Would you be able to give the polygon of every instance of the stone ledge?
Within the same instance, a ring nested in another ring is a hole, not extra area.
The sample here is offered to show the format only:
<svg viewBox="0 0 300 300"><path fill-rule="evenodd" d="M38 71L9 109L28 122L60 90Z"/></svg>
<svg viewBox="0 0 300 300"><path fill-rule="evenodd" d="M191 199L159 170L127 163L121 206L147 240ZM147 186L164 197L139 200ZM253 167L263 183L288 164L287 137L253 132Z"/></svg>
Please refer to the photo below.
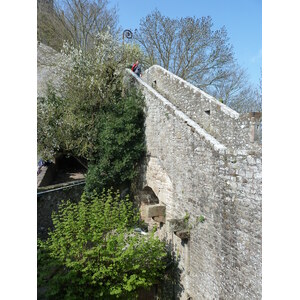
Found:
<svg viewBox="0 0 300 300"><path fill-rule="evenodd" d="M198 93L206 98L205 100L210 103L211 102L212 102L218 106L224 114L235 120L239 118L240 114L234 110L222 103L212 96L183 79L158 65L154 65L145 71L144 77L148 72L151 74L152 70L156 70L164 75L162 76L167 76L175 81L177 81L183 86L190 89L190 91L194 93Z"/></svg>
<svg viewBox="0 0 300 300"><path fill-rule="evenodd" d="M157 217L165 217L166 209L167 208L163 205L157 204L155 205L148 205L147 208L146 212L146 216L150 218Z"/></svg>

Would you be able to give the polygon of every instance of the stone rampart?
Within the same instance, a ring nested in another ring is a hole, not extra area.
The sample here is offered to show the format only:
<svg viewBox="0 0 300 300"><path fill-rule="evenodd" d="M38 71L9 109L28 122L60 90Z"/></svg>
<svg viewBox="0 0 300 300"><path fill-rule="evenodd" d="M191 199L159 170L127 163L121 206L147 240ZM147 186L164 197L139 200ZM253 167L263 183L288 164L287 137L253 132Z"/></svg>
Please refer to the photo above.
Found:
<svg viewBox="0 0 300 300"><path fill-rule="evenodd" d="M213 97L184 80L159 66L155 65L144 72L143 80L151 86L167 99L181 111L188 116L219 141L228 147L234 149L239 148L252 149L255 143L260 142L259 136L256 131L260 128L255 124L260 124L262 114L258 113L251 115L247 114L241 115L228 107Z"/></svg>
<svg viewBox="0 0 300 300"><path fill-rule="evenodd" d="M248 145L243 139L249 134L239 127L239 114L220 104L219 114L224 114L222 118L236 130L231 138L229 129L225 140L207 131L204 123L191 115L192 111L197 111L199 115L204 116L204 104L200 108L183 111L179 108L178 100L173 100L177 92L174 84L174 94L170 92L163 95L146 83L148 70L141 80L128 69L128 76L132 76L145 95L146 107L146 126L147 162L144 167L140 185L141 190L152 189L158 199L158 204L166 206L165 223L160 222L158 233L161 238L165 238L171 244L182 271L181 275L182 291L177 295L181 299L261 299L261 151L260 147L244 146L251 145L248 138ZM175 221L179 223L185 220L187 226L179 233L171 229L170 223ZM175 82L179 79L170 73L167 81L156 76L156 84L161 81L166 85L171 81ZM218 104L211 99L210 118L218 118L213 111ZM183 90L181 102L187 103L191 98ZM219 121L213 122L214 134ZM237 140L240 135L245 144ZM172 99L166 99L168 94Z"/></svg>

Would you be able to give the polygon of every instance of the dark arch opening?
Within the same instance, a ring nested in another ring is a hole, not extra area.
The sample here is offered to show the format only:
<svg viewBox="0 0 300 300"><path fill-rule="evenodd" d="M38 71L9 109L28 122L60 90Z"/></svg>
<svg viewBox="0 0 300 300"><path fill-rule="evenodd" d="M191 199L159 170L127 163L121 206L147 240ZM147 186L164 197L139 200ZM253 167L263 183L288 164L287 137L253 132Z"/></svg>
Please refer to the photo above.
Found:
<svg viewBox="0 0 300 300"><path fill-rule="evenodd" d="M145 204L157 204L159 203L159 199L158 198L154 192L151 187L147 186L143 189L141 197L141 201Z"/></svg>

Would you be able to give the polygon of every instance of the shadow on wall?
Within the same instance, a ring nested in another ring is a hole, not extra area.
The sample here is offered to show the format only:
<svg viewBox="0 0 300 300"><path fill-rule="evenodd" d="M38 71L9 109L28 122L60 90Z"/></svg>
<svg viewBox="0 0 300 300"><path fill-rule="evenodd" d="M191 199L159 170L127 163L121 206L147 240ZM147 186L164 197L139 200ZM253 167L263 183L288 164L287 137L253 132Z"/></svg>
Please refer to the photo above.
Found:
<svg viewBox="0 0 300 300"><path fill-rule="evenodd" d="M160 281L155 288L152 288L152 293L146 294L142 293L142 297L138 299L149 300L159 299L162 300L180 300L184 291L184 287L181 282L182 276L183 271L180 269L179 265L181 258L179 254L175 252L171 240L163 239L166 244L166 247L168 255L166 259L167 261L167 265L164 276ZM146 231L152 230L154 226L158 226L158 231L162 224L161 220L154 220L156 219L148 215L146 207L158 205L160 202L157 196L154 192L150 186L143 187L143 182L145 182L145 175L147 171L148 161L149 163L149 157L146 157L144 162L141 166L139 181L135 183L137 184L135 192L135 199L136 203L139 208L141 216L141 219L145 222L145 226L147 227ZM165 219L165 216L162 217Z"/></svg>
<svg viewBox="0 0 300 300"><path fill-rule="evenodd" d="M84 181L76 185L60 184L47 187L37 196L37 237L43 240L47 240L48 236L49 229L53 229L52 215L53 211L57 211L59 206L63 200L69 200L74 203L77 203L80 199L84 189Z"/></svg>
<svg viewBox="0 0 300 300"><path fill-rule="evenodd" d="M167 265L165 275L162 281L160 282L158 290L159 299L164 300L175 300L180 299L184 291L184 287L181 282L182 271L179 267L180 255L178 255L172 250L172 246L171 241L166 242L168 250L168 261L169 261Z"/></svg>

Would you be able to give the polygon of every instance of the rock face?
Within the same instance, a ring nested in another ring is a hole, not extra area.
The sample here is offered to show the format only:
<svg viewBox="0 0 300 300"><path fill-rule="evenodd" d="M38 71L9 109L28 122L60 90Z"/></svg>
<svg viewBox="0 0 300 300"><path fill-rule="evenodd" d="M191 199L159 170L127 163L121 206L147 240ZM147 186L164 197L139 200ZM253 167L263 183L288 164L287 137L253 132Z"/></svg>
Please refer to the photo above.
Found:
<svg viewBox="0 0 300 300"><path fill-rule="evenodd" d="M151 193L156 200L155 204L166 206L165 216L166 224L161 223L158 232L160 238L165 239L176 255L180 269L180 284L182 288L178 290L177 299L244 299L261 299L261 172L262 168L261 145L259 130L262 115L256 113L241 115L195 87L159 66L151 66L140 79L128 70L129 83L133 78L145 96L146 108L146 130L147 158L141 172L139 187L141 191L142 199L146 199L145 193ZM145 215L146 205L154 205L142 200L142 215ZM171 220L185 220L184 229L177 221L170 227ZM154 219L144 218L153 227ZM199 222L201 216L205 221Z"/></svg>
<svg viewBox="0 0 300 300"><path fill-rule="evenodd" d="M47 83L50 83L57 87L59 86L61 77L60 72L58 68L58 63L61 58L61 54L57 52L53 49L41 43L37 43L37 93L38 97L44 97L46 93L47 89Z"/></svg>

